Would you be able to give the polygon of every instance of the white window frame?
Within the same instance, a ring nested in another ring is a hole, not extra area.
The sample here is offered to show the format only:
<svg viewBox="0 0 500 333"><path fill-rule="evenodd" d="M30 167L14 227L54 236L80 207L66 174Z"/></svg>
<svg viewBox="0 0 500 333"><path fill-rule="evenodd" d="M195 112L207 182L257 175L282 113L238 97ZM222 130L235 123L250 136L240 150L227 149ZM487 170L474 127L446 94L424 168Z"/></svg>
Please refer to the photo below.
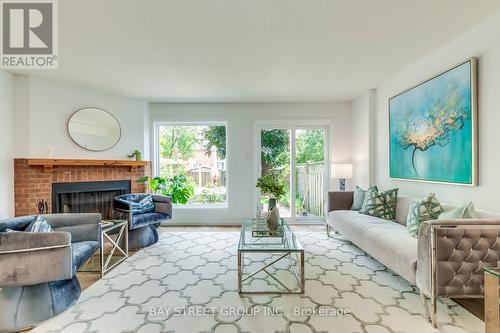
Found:
<svg viewBox="0 0 500 333"><path fill-rule="evenodd" d="M159 176L161 168L160 165L159 131L160 127L167 126L225 126L226 130L226 156L225 160L226 172L226 200L224 203L206 204L196 204L192 203L184 204L174 204L175 209L228 209L230 199L228 190L230 178L228 166L228 137L229 125L228 121L221 120L214 121L212 120L208 121L198 120L194 121L178 120L171 120L167 121L155 121L153 124L153 156L152 171L153 177Z"/></svg>
<svg viewBox="0 0 500 333"><path fill-rule="evenodd" d="M290 150L290 164L291 170L295 170L296 166L296 130L307 129L325 129L325 164L324 187L324 200L323 204L325 208L325 217L297 216L295 204L291 204L291 217L283 217L286 221L293 224L320 223L324 223L327 215L327 205L326 203L331 182L330 175L331 162L333 159L330 147L333 147L332 139L333 137L332 133L333 125L331 120L301 120L292 119L288 120L259 120L254 122L254 159L255 163L254 170L254 182L261 176L261 131L265 129L285 129L291 131ZM290 177L291 197L295 199L296 189L296 180L294 176L295 172L291 172ZM256 214L258 205L261 199L260 191L257 187L255 190L253 206L254 214Z"/></svg>

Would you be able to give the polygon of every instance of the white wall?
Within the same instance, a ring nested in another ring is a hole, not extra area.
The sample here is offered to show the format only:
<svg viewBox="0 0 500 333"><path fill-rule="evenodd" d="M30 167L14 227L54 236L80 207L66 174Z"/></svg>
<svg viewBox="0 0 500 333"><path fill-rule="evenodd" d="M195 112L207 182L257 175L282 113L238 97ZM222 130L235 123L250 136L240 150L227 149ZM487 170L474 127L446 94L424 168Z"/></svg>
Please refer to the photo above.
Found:
<svg viewBox="0 0 500 333"><path fill-rule="evenodd" d="M16 110L18 117L16 124L16 157L36 157L107 159L127 159L126 155L137 149L141 150L145 159L149 158L149 142L145 138L145 130L148 126L149 121L146 111L147 103L137 99L108 94L79 86L55 82L32 77L18 76L16 80ZM116 117L122 127L122 136L118 144L110 150L102 152L91 152L80 147L72 141L67 132L67 122L72 113L81 108L90 106L98 107L105 109Z"/></svg>
<svg viewBox="0 0 500 333"><path fill-rule="evenodd" d="M374 127L374 117L375 89L370 91L355 99L352 103L352 152L353 174L353 184L358 185L365 189L375 182L374 171L374 155L373 157L374 145L373 135Z"/></svg>
<svg viewBox="0 0 500 333"><path fill-rule="evenodd" d="M13 170L13 160L15 143L14 126L15 128L14 79L13 75L0 69L0 219L12 217L14 213L13 186L14 177Z"/></svg>
<svg viewBox="0 0 500 333"><path fill-rule="evenodd" d="M252 217L255 210L254 203L255 188L254 177L255 166L254 151L254 122L261 120L279 120L302 119L313 120L318 119L331 121L332 125L332 139L331 160L337 162L351 162L351 116L350 103L150 103L150 116L152 123L156 121L198 121L203 120L228 121L227 134L228 151L227 156L228 178L228 208L174 208L174 222L181 224L239 224L244 217Z"/></svg>
<svg viewBox="0 0 500 333"><path fill-rule="evenodd" d="M474 202L477 207L499 211L498 190L500 186L500 174L499 170L500 160L500 57L500 14L498 14L448 44L430 54L377 88L376 121L376 183L383 188L392 187L400 187L400 193L422 197L431 191L436 193L439 200L454 203L462 203L469 200ZM410 87L433 75L438 73L473 56L478 57L479 69L479 186L475 187L411 182L390 180L388 176L388 99L401 91Z"/></svg>

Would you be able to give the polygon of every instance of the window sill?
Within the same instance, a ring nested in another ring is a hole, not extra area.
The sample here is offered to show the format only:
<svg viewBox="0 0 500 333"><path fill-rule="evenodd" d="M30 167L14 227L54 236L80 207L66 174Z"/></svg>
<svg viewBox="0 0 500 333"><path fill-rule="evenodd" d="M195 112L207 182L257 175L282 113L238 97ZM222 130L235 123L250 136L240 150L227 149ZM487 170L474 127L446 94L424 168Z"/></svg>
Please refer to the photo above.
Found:
<svg viewBox="0 0 500 333"><path fill-rule="evenodd" d="M187 205L181 204L174 204L173 207L175 209L186 210L190 210L190 209L194 210L201 209L228 209L228 204L226 203L219 203L217 204L185 204Z"/></svg>

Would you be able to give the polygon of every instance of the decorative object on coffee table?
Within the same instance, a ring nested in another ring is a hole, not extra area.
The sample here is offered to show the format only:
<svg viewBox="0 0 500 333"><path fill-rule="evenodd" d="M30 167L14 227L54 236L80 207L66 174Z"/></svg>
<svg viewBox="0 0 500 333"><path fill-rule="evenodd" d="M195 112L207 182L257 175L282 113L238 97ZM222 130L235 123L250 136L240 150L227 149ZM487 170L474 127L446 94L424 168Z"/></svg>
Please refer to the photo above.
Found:
<svg viewBox="0 0 500 333"><path fill-rule="evenodd" d="M256 187L261 190L262 194L269 196L268 205L268 210L271 210L272 208L277 206L277 201L286 194L285 191L285 184L277 178L279 177L269 173L257 179Z"/></svg>
<svg viewBox="0 0 500 333"><path fill-rule="evenodd" d="M252 236L256 239L260 238L273 237L284 237L283 226L283 220L281 217L278 221L278 225L275 231L271 231L269 228L268 223L266 218L256 218L252 219L253 223L252 228Z"/></svg>
<svg viewBox="0 0 500 333"><path fill-rule="evenodd" d="M267 217L267 223L268 227L271 232L276 232L278 228L280 217L279 213L279 209L278 207L274 207L270 209L270 210Z"/></svg>
<svg viewBox="0 0 500 333"><path fill-rule="evenodd" d="M333 177L338 179L339 181L339 190L343 192L345 191L345 185L346 179L351 179L352 177L353 172L353 168L352 164L333 164L332 167L332 173Z"/></svg>

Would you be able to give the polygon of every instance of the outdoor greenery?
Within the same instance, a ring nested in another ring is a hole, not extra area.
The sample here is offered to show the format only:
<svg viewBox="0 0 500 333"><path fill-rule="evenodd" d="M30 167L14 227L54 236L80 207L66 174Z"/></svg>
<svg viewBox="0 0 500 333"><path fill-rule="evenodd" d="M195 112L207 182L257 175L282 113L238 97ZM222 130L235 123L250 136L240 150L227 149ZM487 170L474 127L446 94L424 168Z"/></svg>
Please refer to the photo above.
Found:
<svg viewBox="0 0 500 333"><path fill-rule="evenodd" d="M224 170L220 171L219 178L207 179L205 174L199 179L197 172L201 170L209 170L215 166L207 163L214 163L208 158L203 158L203 154L209 157L215 147L217 154L217 161L224 161L226 154L226 126L182 125L160 126L159 138L160 154L163 160L160 164L160 176L146 181L151 182L152 188L159 186L156 191L160 191L164 194L171 195L178 198L178 203L217 203L226 201L224 181Z"/></svg>
<svg viewBox="0 0 500 333"><path fill-rule="evenodd" d="M306 163L316 162L320 162L324 161L324 148L325 144L324 129L313 129L311 130L307 130L304 134L297 136L296 144L297 146L297 164Z"/></svg>
<svg viewBox="0 0 500 333"><path fill-rule="evenodd" d="M141 178L137 180L140 183L147 183L152 192L172 197L172 202L175 203L186 204L191 196L193 195L193 187L190 183L185 175L181 174L169 178L157 177L151 178L151 179L147 176Z"/></svg>
<svg viewBox="0 0 500 333"><path fill-rule="evenodd" d="M218 157L221 159L225 159L226 155L226 126L212 126L204 131L204 137L208 142L206 143L205 150L208 154L210 154L212 147L215 146L217 150Z"/></svg>
<svg viewBox="0 0 500 333"><path fill-rule="evenodd" d="M263 194L267 195L272 198L278 200L286 194L285 189L285 184L277 177L271 174L267 174L257 179L256 187L260 189Z"/></svg>
<svg viewBox="0 0 500 333"><path fill-rule="evenodd" d="M262 146L261 160L262 174L266 174L271 173L275 174L284 173L289 164L289 144L290 138L289 131L285 129L267 129L262 131L261 138L261 148Z"/></svg>
<svg viewBox="0 0 500 333"><path fill-rule="evenodd" d="M167 127L162 127L160 135L160 153L163 158L176 159L187 159L193 156L193 145L198 142L195 126L169 126Z"/></svg>

